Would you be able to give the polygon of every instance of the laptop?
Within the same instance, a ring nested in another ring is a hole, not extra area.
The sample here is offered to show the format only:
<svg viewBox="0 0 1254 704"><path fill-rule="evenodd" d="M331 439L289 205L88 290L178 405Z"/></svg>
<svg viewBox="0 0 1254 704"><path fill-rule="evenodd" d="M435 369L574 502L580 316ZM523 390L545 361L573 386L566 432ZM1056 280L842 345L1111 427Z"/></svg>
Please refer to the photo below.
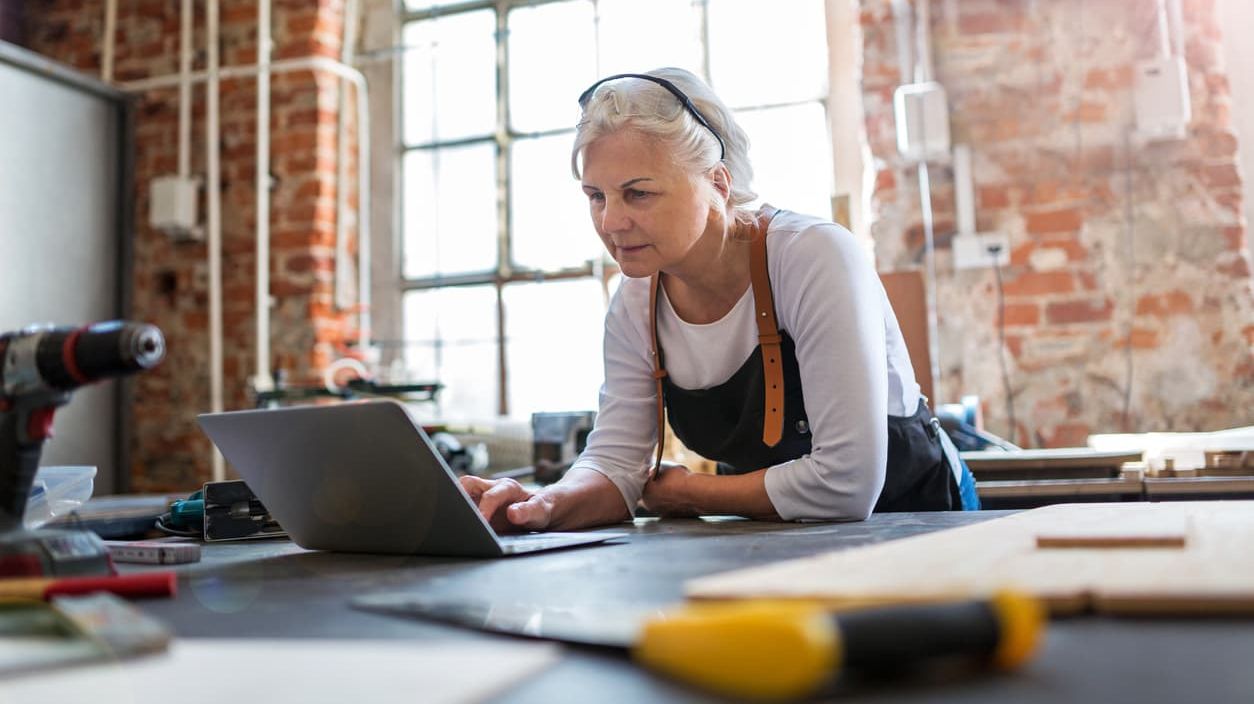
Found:
<svg viewBox="0 0 1254 704"><path fill-rule="evenodd" d="M199 415L200 426L292 539L303 548L334 551L444 556L495 557L600 543L626 534L606 532L499 535L488 524L434 446L400 403L390 400L368 400L327 405L301 406Z"/></svg>

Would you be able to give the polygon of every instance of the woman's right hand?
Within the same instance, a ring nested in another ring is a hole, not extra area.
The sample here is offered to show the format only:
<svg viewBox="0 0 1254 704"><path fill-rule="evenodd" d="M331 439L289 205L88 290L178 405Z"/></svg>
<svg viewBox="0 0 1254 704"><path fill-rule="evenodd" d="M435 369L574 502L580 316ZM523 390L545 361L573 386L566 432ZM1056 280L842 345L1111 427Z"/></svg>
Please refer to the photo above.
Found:
<svg viewBox="0 0 1254 704"><path fill-rule="evenodd" d="M467 475L459 478L461 485L478 507L485 520L499 533L513 533L546 530L551 522L553 507L550 499L543 494L527 490L517 481L509 478L494 480Z"/></svg>

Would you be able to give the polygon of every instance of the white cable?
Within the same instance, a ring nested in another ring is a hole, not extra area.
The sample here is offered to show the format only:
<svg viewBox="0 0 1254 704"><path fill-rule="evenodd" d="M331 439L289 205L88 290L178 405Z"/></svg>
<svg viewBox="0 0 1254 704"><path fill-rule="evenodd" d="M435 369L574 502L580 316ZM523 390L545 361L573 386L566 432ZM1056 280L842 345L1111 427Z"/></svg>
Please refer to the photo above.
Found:
<svg viewBox="0 0 1254 704"><path fill-rule="evenodd" d="M898 54L899 70L902 83L907 83L913 80L914 72L913 9L908 0L893 0L892 7Z"/></svg>
<svg viewBox="0 0 1254 704"><path fill-rule="evenodd" d="M917 163L921 208L925 239L925 260L927 283L927 298L926 305L930 367L933 394L936 398L931 399L933 407L937 405L941 396L939 386L939 357L937 299L933 221L933 216L930 195L930 182L927 161L923 158Z"/></svg>
<svg viewBox="0 0 1254 704"><path fill-rule="evenodd" d="M192 49L193 33L192 0L181 0L180 21L181 26L180 41L178 124L178 175L182 180L190 177L191 111L191 83L189 79L192 67L193 47Z"/></svg>
<svg viewBox="0 0 1254 704"><path fill-rule="evenodd" d="M207 0L207 87L206 120L208 236L207 240L209 277L210 379L211 411L217 413L223 411L223 326L222 303L220 163L219 144L219 63L218 46L219 24L219 0ZM215 447L213 451L212 477L214 481L223 481L225 477L225 466L223 457Z"/></svg>
<svg viewBox="0 0 1254 704"><path fill-rule="evenodd" d="M918 47L916 60L915 83L926 83L933 80L933 71L930 42L930 9L929 0L918 0L917 17L915 25L916 39Z"/></svg>
<svg viewBox="0 0 1254 704"><path fill-rule="evenodd" d="M1157 0L1156 5L1156 16L1157 30L1159 42L1159 49L1161 58L1169 58L1171 55L1170 31L1167 14L1166 0Z"/></svg>
<svg viewBox="0 0 1254 704"><path fill-rule="evenodd" d="M260 0L258 4L258 46L255 197L256 201L256 232L255 255L256 262L255 317L256 350L254 388L269 389L272 383L270 365L270 114L270 71L272 46L271 31L271 0Z"/></svg>
<svg viewBox="0 0 1254 704"><path fill-rule="evenodd" d="M348 123L345 118L347 81L342 78L337 81L337 143L336 232L333 300L336 307L342 309L350 305L346 291L346 273L348 253L348 229L349 225L348 210ZM341 63L352 66L355 52L358 0L347 0L344 18L344 28L342 38Z"/></svg>

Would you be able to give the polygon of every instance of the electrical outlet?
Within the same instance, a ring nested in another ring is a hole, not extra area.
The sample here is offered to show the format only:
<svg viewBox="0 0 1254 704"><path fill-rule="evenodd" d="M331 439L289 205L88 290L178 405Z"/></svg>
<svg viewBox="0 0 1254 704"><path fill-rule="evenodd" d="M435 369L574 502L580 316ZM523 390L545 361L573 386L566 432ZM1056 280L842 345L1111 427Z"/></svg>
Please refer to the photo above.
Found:
<svg viewBox="0 0 1254 704"><path fill-rule="evenodd" d="M955 235L952 240L953 261L955 269L963 269L994 266L1003 267L1009 265L1009 236L1002 233L966 234Z"/></svg>

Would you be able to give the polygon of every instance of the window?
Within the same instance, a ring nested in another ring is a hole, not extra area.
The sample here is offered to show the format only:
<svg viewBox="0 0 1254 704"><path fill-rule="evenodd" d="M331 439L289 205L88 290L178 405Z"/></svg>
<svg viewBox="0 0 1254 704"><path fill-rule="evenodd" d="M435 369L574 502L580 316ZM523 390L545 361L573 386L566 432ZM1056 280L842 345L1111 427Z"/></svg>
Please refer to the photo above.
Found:
<svg viewBox="0 0 1254 704"><path fill-rule="evenodd" d="M777 206L822 215L829 214L833 177L826 107L828 64L824 0L792 0L770 4L728 0L478 0L456 3L406 0L403 12L402 127L400 134L403 318L408 374L445 383L438 407L427 410L440 418L471 420L502 414L526 420L532 412L595 409L602 376L602 320L618 272L591 228L585 198L569 172L569 150L578 113L576 97L599 76L675 65L704 76L731 107L750 136L756 191Z"/></svg>

